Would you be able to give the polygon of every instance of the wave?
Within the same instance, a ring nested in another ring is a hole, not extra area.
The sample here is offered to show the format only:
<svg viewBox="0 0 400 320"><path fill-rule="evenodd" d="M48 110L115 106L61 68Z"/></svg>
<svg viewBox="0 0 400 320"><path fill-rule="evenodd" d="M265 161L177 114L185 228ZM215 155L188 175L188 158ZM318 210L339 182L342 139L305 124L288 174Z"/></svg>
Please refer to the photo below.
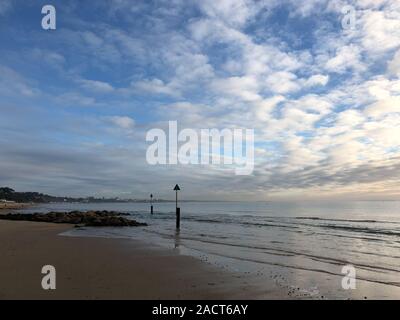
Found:
<svg viewBox="0 0 400 320"><path fill-rule="evenodd" d="M301 220L307 220L326 221L338 222L353 223L370 223L389 224L400 225L400 222L390 221L386 220L382 220L362 219L334 219L330 218L310 217L294 217L294 219Z"/></svg>
<svg viewBox="0 0 400 320"><path fill-rule="evenodd" d="M399 237L400 235L400 231L363 226L351 225L353 223L363 223L367 224L376 223L385 223L398 224L394 222L372 220L336 219L330 219L314 217L282 217L271 219L272 217L267 218L258 216L247 216L245 222L242 216L238 217L230 215L222 215L212 218L206 218L192 215L190 216L182 217L182 222L183 220L202 223L219 224L234 224L249 227L274 227L295 230L295 232L304 233L305 231L303 227L315 228L317 231L319 228L324 229L339 230L351 233L361 233L368 234ZM175 219L175 213L171 212L166 212L151 217L152 219L163 220L171 220ZM350 223L348 225L317 223L307 223L299 222L299 220L309 220L327 222L333 222ZM378 241L383 240L378 238L363 238L366 240ZM330 234L333 236L346 237L342 234Z"/></svg>
<svg viewBox="0 0 400 320"><path fill-rule="evenodd" d="M396 232L387 230L378 229L374 229L362 227L349 226L331 225L320 225L319 227L323 228L332 229L342 230L346 231L355 232L367 233L379 235L381 235L400 236L400 232Z"/></svg>

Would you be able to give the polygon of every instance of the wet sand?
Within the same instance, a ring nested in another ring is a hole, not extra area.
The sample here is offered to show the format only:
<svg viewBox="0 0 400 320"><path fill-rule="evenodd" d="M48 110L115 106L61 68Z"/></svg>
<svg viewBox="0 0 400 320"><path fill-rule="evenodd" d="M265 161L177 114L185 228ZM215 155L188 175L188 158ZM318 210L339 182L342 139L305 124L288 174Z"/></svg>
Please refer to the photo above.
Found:
<svg viewBox="0 0 400 320"><path fill-rule="evenodd" d="M285 298L287 293L273 283L259 285L256 280L242 275L224 271L188 256L179 255L172 250L154 248L139 242L125 239L84 238L60 236L59 234L71 228L70 225L17 221L0 221L0 299L267 299L278 299ZM42 274L40 269L45 265L54 265L57 272L56 290L45 291L41 287Z"/></svg>

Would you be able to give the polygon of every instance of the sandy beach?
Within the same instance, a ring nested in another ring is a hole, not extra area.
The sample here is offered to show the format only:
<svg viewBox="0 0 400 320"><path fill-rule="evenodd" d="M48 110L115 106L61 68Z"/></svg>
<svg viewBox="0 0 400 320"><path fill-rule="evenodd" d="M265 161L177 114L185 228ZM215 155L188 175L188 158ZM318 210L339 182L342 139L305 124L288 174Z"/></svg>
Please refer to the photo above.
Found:
<svg viewBox="0 0 400 320"><path fill-rule="evenodd" d="M32 204L27 203L23 203L5 202L0 202L0 210L16 210L26 208L32 206Z"/></svg>
<svg viewBox="0 0 400 320"><path fill-rule="evenodd" d="M261 289L256 282L242 275L224 271L191 257L179 255L173 251L150 247L136 241L120 239L66 237L58 235L72 226L32 222L0 221L0 299L249 299L282 298L286 295L272 283ZM41 267L48 264L55 266L57 273L57 290L44 291L41 287Z"/></svg>

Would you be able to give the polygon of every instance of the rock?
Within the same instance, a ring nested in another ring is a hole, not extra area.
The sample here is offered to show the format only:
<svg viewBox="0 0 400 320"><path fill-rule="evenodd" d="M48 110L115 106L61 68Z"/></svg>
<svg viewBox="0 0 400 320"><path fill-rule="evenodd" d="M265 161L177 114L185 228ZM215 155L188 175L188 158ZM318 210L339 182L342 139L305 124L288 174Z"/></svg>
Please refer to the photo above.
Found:
<svg viewBox="0 0 400 320"><path fill-rule="evenodd" d="M45 213L22 214L14 214L0 215L0 220L9 220L30 221L54 223L64 223L82 226L97 226L95 227L108 226L118 227L123 226L146 226L147 224L121 217L129 214L110 211L90 211L86 212L74 211L70 212L51 212L44 214Z"/></svg>

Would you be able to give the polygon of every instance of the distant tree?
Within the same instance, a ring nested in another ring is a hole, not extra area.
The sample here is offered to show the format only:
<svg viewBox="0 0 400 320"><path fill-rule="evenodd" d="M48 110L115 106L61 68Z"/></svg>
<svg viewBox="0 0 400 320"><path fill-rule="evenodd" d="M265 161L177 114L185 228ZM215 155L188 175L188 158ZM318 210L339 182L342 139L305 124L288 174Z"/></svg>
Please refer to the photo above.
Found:
<svg viewBox="0 0 400 320"><path fill-rule="evenodd" d="M0 189L0 198L7 199L7 197L10 197L15 191L12 189L8 187L3 187L1 188Z"/></svg>

